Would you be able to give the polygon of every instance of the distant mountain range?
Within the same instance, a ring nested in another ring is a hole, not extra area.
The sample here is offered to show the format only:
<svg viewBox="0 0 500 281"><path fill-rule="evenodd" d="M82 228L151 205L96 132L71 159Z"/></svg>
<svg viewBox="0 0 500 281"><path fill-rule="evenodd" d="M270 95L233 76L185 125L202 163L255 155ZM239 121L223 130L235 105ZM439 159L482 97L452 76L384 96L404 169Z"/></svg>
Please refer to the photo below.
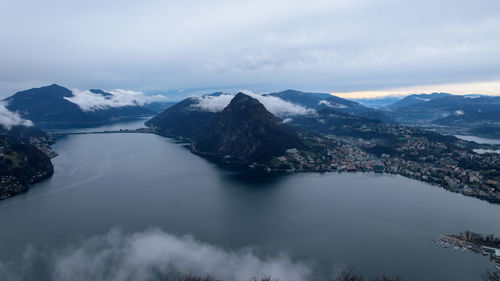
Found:
<svg viewBox="0 0 500 281"><path fill-rule="evenodd" d="M385 132L392 130L391 127L381 126L386 129L374 129L382 124L395 124L394 120L406 125L417 124L424 124L440 126L459 126L464 124L471 124L480 120L490 123L498 122L500 118L499 111L495 111L498 107L499 97L475 96L457 96L443 93L411 95L396 102L390 106L391 110L375 110L354 102L324 93L310 93L290 90L262 95L266 97L274 97L289 102L290 106L298 105L311 110L304 113L280 116L286 124L299 129L321 134L331 134L342 136L362 137L368 139L375 137L394 139L394 134ZM203 97L190 97L178 103L156 116L145 124L151 127L156 127L162 135L187 138L194 140L209 133L203 128L209 128L218 112L200 107ZM491 136L496 128L482 125L480 132L488 132ZM204 97L220 97L228 94L217 92Z"/></svg>
<svg viewBox="0 0 500 281"><path fill-rule="evenodd" d="M330 135L345 136L362 137L362 136L370 138L375 137L372 135L368 135L372 133L372 131L367 129L368 127L377 126L384 123L377 119L372 119L353 115L340 112L330 108L322 108L315 114L296 116L289 120L288 124L302 129L320 134ZM365 134L362 133L364 129Z"/></svg>
<svg viewBox="0 0 500 281"><path fill-rule="evenodd" d="M147 126L155 128L159 134L166 136L187 139L191 142L193 152L222 161L244 164L255 162L266 162L272 158L285 154L286 149L295 148L307 150L306 142L301 139L302 134L330 135L369 139L377 139L392 143L401 142L400 132L409 132L416 137L423 136L427 138L444 140L447 138L435 133L416 130L404 130L392 122L386 123L378 119L361 116L377 115L380 111L370 110L359 104L326 94L316 93L307 93L289 90L283 92L268 94L263 96L278 98L289 103L288 107L299 105L314 110L283 116L281 120L266 109L265 104L269 102L265 100L263 105L256 98L240 93L235 96L222 93L215 93L205 96L188 98L178 103L146 122ZM225 96L229 98L230 102L221 112L212 108L199 105L207 99ZM451 142L455 141L454 137Z"/></svg>
<svg viewBox="0 0 500 281"><path fill-rule="evenodd" d="M350 100L352 100L360 103L365 106L376 109L383 110L388 109L389 106L399 101L405 97L393 96L386 96L388 97L368 98L355 98Z"/></svg>
<svg viewBox="0 0 500 281"><path fill-rule="evenodd" d="M152 102L144 105L144 107L156 113L159 113L172 106L176 104L178 102Z"/></svg>
<svg viewBox="0 0 500 281"><path fill-rule="evenodd" d="M280 99L289 103L289 106L297 105L313 112L319 111L323 109L331 109L346 115L352 115L362 117L369 119L374 119L389 123L393 123L393 121L385 115L385 112L366 107L358 103L324 93L311 93L292 90L288 90L279 92L262 95L265 97L274 97ZM162 134L180 136L190 138L196 133L199 125L202 125L213 117L216 111L203 109L198 106L200 102L200 97L190 97L172 106L167 110L157 115L146 124L150 126L155 126L162 123ZM231 94L216 92L201 97L218 97ZM286 119L288 117L285 113L281 118Z"/></svg>
<svg viewBox="0 0 500 281"><path fill-rule="evenodd" d="M388 106L390 109L396 109L417 104L423 103L436 99L451 96L450 94L444 93L433 93L431 94L415 94L407 96L393 103Z"/></svg>
<svg viewBox="0 0 500 281"><path fill-rule="evenodd" d="M326 93L311 93L292 90L287 90L281 92L266 94L270 96L278 97L286 101L316 110L320 110L325 108L329 108L344 113L373 119L377 119L389 123L394 122L383 111L364 106L360 103L342 98Z"/></svg>
<svg viewBox="0 0 500 281"><path fill-rule="evenodd" d="M283 119L293 118L297 110L320 113L323 109L330 109L337 112L392 124L399 124L423 127L449 134L462 134L482 132L490 132L487 134L481 133L482 136L497 136L496 128L500 127L500 97L484 96L479 95L459 96L446 93L416 94L401 98L389 97L373 102L373 100L349 100L326 93L312 93L293 90L287 90L262 95L257 97L266 106L264 98L275 98L298 107L284 112L275 112L268 108L272 113ZM75 93L67 88L54 84L49 86L19 92L5 99L7 109L17 113L23 118L33 121L38 127L45 128L81 126L94 126L111 122L153 115L160 112L150 123L150 125L159 120L170 122L170 126L164 126L162 133L190 138L197 132L196 128L209 120L217 111L221 111L229 102L230 94L218 92L202 97L220 98L215 105L217 109L202 110L198 106L206 106L200 103L199 97L188 98L179 103L166 102L134 103L83 109L75 100ZM113 94L99 89L92 89L88 92L105 101L113 99ZM172 110L164 111L172 106ZM374 107L364 106L370 104Z"/></svg>
<svg viewBox="0 0 500 281"><path fill-rule="evenodd" d="M169 137L194 138L198 135L200 130L209 124L215 115L215 112L205 110L195 107L199 102L197 98L193 97L185 99L153 117L153 118L146 122L146 126L157 128L160 134Z"/></svg>
<svg viewBox="0 0 500 281"><path fill-rule="evenodd" d="M400 124L420 127L433 130L447 134L472 134L481 136L498 138L500 135L500 117L500 96L475 95L455 95L447 93L433 93L431 94L416 94L410 95L390 103L390 97L386 99L382 98L357 100L366 105L375 107L380 110L391 119ZM382 103L384 106L377 106Z"/></svg>
<svg viewBox="0 0 500 281"><path fill-rule="evenodd" d="M388 123L394 123L391 119L387 117L385 112L366 107L356 102L341 98L325 93L311 93L292 90L288 90L279 92L262 95L265 97L273 97L288 102L290 106L296 105L313 112L317 112L326 109L330 109L348 116L355 116L382 121ZM148 126L155 126L162 123L162 134L180 136L190 138L197 132L197 127L203 124L212 118L215 113L214 110L203 109L199 106L200 102L200 97L194 97L190 97L172 106L167 110L158 114L154 118L147 122ZM225 95L230 96L230 94L220 92L216 92L201 97L219 97ZM288 119L287 117L295 118L297 116L290 116L284 114L278 116L284 119Z"/></svg>
<svg viewBox="0 0 500 281"><path fill-rule="evenodd" d="M496 96L464 96L439 93L440 94L420 95L411 95L396 103L390 106L391 110L386 114L398 123L412 125L435 125L453 127L476 127L482 125L492 125L500 122L500 97Z"/></svg>
<svg viewBox="0 0 500 281"><path fill-rule="evenodd" d="M428 141L448 143L451 147L460 141L452 136L446 136L433 132L384 122L380 120L352 114L354 112L362 115L370 111L356 103L350 103L327 94L308 93L289 91L265 95L289 102L286 106L294 107L298 104L309 109L314 106L314 110L301 111L283 116L281 120L271 113L265 105L276 106L276 102L240 93L235 96L219 93L198 97L187 98L162 112L147 122L146 125L155 129L163 136L187 139L192 145L192 151L201 155L224 162L247 164L254 162L265 163L274 157L284 156L287 149L296 148L303 151L311 151L312 146L321 147L313 139L328 135L375 141L378 145L373 152L378 155L385 152L405 154L392 149L395 144L404 147L407 141L424 138ZM220 111L213 107L201 106L202 102L216 101L218 106L227 98L230 103ZM325 105L326 102L335 103L335 106Z"/></svg>
<svg viewBox="0 0 500 281"><path fill-rule="evenodd" d="M118 107L111 107L86 111L67 99L74 97L73 92L64 87L54 84L52 85L18 92L4 100L7 104L7 108L11 111L19 113L22 118L30 120L40 127L66 126L79 125L93 125L116 121L133 118L153 115L156 112L144 106L138 105L130 105ZM105 98L109 98L113 95L98 89L92 89L90 92Z"/></svg>

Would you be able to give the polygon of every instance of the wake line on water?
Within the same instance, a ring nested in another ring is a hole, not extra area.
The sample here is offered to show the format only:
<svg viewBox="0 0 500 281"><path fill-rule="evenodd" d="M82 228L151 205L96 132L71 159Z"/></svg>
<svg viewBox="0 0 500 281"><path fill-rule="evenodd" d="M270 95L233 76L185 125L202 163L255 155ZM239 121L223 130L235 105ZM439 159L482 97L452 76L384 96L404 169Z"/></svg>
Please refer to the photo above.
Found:
<svg viewBox="0 0 500 281"><path fill-rule="evenodd" d="M7 207L17 205L27 201L31 201L47 196L70 190L78 187L82 185L96 180L103 177L107 171L111 168L111 164L112 160L111 155L119 151L123 150L123 148L119 148L106 152L105 157L105 161L99 165L99 169L96 175L89 178L85 179L55 190L51 190L44 193L27 198L25 200L13 202L8 202L5 204L0 205L0 209L3 207ZM76 169L89 165L85 164L77 167Z"/></svg>

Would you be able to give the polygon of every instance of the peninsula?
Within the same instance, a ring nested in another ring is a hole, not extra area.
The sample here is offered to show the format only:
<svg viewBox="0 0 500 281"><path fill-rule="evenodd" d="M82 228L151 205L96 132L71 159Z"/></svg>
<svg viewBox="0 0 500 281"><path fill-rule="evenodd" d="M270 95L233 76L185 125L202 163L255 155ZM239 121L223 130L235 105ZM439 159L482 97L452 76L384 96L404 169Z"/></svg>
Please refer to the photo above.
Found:
<svg viewBox="0 0 500 281"><path fill-rule="evenodd" d="M221 163L241 166L254 170L264 170L268 172L303 172L312 171L327 172L331 171L344 172L375 172L396 174L441 186L453 192L459 192L467 196L472 196L500 204L500 155L493 153L479 154L473 151L478 148L499 149L494 145L483 145L412 127L404 126L337 111L331 108L324 108L305 115L288 118L287 122L281 121L255 99L239 92L221 112L203 110L198 107L196 99L190 98L180 102L145 123L150 129L163 136L177 138L191 143L191 151Z"/></svg>

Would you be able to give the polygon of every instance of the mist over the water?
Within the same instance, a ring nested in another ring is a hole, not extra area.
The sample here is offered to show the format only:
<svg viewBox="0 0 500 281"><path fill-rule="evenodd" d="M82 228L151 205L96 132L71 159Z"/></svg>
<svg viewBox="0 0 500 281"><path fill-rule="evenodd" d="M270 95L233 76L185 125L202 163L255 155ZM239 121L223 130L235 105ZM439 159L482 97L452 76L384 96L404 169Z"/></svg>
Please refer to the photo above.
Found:
<svg viewBox="0 0 500 281"><path fill-rule="evenodd" d="M53 281L94 281L161 280L168 276L178 276L191 275L204 277L209 276L219 280L247 281L254 277L258 278L271 276L279 280L302 281L311 279L311 269L305 264L292 261L289 257L283 254L272 257L259 257L250 249L231 250L222 248L199 241L190 236L175 236L157 229L149 229L141 232L131 233L126 233L116 228L103 235L98 235L84 239L61 250L40 249L32 246L26 247L21 261L15 264L0 263L0 274L4 281L28 280L36 275L37 266L46 266L50 269L48 274Z"/></svg>
<svg viewBox="0 0 500 281"><path fill-rule="evenodd" d="M79 106L84 111L91 111L130 106L142 106L149 102L160 101L166 100L165 96L158 95L152 96L148 96L141 92L128 90L118 89L108 91L109 96L104 96L101 94L94 93L89 90L82 91L74 88L72 91L73 96L69 97L65 97L65 99Z"/></svg>
<svg viewBox="0 0 500 281"><path fill-rule="evenodd" d="M500 229L499 206L398 176L358 173L301 173L284 176L257 176L225 169L192 154L182 144L151 134L84 134L58 138L54 148L60 155L54 159L55 173L53 177L38 184L27 193L0 202L0 260L2 264L0 280L102 280L112 280L128 274L141 274L147 278L172 270L202 274L208 270L215 277L230 281L234 274L243 279L264 274L285 280L289 275L294 275L292 280L328 280L338 266L344 265L352 268L369 279L381 274L403 276L407 281L480 280L480 274L493 265L486 258L468 251L464 253L428 245L429 241L448 233L457 233L470 229L483 233L498 233ZM127 123L130 128L137 128L137 123ZM124 231L109 231L118 226Z"/></svg>

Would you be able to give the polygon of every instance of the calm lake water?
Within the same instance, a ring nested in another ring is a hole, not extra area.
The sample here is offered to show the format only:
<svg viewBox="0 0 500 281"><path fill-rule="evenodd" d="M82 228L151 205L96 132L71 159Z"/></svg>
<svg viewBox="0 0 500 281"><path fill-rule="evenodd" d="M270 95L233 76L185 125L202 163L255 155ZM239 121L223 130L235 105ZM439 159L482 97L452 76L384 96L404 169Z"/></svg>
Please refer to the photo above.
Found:
<svg viewBox="0 0 500 281"><path fill-rule="evenodd" d="M472 136L456 135L456 137L465 140L469 141L473 141L480 144L500 144L500 139L483 138L483 137ZM481 154L488 153L496 153L500 154L500 150L477 149L474 149L474 152Z"/></svg>
<svg viewBox="0 0 500 281"><path fill-rule="evenodd" d="M464 140L478 142L476 143L483 144L500 144L500 139L495 139L473 136L455 135L455 137L459 138Z"/></svg>
<svg viewBox="0 0 500 281"><path fill-rule="evenodd" d="M402 275L407 280L445 281L480 280L480 274L494 266L487 258L468 251L464 253L428 245L429 240L437 239L439 235L470 230L477 232L500 234L500 206L446 191L440 188L398 176L355 173L307 173L268 177L249 176L222 168L190 153L184 146L166 138L148 134L103 134L97 135L74 135L60 138L53 148L60 154L54 159L55 173L52 178L37 185L28 193L0 202L0 274L13 270L24 270L31 280L50 280L50 256L72 245L76 247L87 238L107 234L112 228L119 227L126 233L142 232L153 227L177 236L189 234L199 241L228 250L236 250L251 247L259 257L272 257L284 253L293 260L305 263L315 272L314 278L325 279L340 265L345 265L370 278L375 274Z"/></svg>

